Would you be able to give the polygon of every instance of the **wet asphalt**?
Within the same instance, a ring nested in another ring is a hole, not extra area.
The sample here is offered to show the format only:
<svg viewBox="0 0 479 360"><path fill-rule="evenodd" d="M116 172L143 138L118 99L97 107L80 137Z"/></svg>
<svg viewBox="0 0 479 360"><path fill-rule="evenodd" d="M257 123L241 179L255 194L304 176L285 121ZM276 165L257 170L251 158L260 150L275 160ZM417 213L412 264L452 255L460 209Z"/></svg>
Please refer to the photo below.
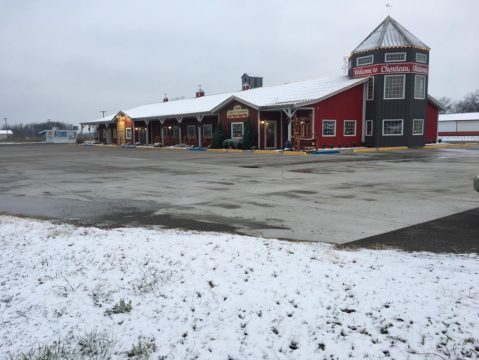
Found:
<svg viewBox="0 0 479 360"><path fill-rule="evenodd" d="M198 152L180 150L124 149L114 147L34 144L30 145L0 145L0 212L102 227L131 226L157 226L198 231L215 231L300 241L316 241L378 248L395 247L413 251L449 251L460 252L477 251L479 235L478 223L479 194L472 188L472 180L479 172L479 148L427 150L309 156L296 156Z"/></svg>

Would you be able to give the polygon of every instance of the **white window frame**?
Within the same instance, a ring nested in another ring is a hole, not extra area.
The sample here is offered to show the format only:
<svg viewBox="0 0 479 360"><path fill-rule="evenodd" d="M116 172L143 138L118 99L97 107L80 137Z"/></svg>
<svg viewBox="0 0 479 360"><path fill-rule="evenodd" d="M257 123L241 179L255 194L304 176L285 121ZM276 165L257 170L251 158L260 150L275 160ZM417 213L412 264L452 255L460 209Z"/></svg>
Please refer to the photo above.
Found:
<svg viewBox="0 0 479 360"><path fill-rule="evenodd" d="M366 100L374 100L374 96L375 78L372 76L371 76L367 83L367 87ZM371 81L372 85L372 90L371 97L369 97L369 86L370 84L369 80L373 80Z"/></svg>
<svg viewBox="0 0 479 360"><path fill-rule="evenodd" d="M419 136L424 135L424 119L413 119L412 130L413 136ZM415 126L414 126L416 122L420 122L421 124L421 133L415 133Z"/></svg>
<svg viewBox="0 0 479 360"><path fill-rule="evenodd" d="M364 56L356 58L356 66L361 66L370 65L374 63L374 55L366 55L368 56ZM370 58L370 60L362 64L359 64L360 60L364 59L368 59L366 58Z"/></svg>
<svg viewBox="0 0 479 360"><path fill-rule="evenodd" d="M336 120L330 119L323 119L322 122L322 130L321 132L323 137L334 137L336 136L336 132L337 126ZM333 135L325 135L324 132L325 129L324 124L326 122L333 122L334 124L334 131Z"/></svg>
<svg viewBox="0 0 479 360"><path fill-rule="evenodd" d="M403 74L404 75L400 75L394 74L396 75L386 75L384 76L383 97L384 100L400 100L405 98L406 78L407 77ZM400 97L386 97L386 89L387 79L393 77L402 77L403 79L403 83L402 96Z"/></svg>
<svg viewBox="0 0 479 360"><path fill-rule="evenodd" d="M385 56L385 62L405 62L406 60L406 52L394 52L392 53L386 53ZM387 59L388 55L399 55L399 54L403 55L403 59L401 60L389 60Z"/></svg>
<svg viewBox="0 0 479 360"><path fill-rule="evenodd" d="M426 96L426 80L427 82L426 76L422 75L415 75L414 84L414 99L419 99L424 100ZM417 96L416 92L416 88L417 82L419 78L425 79L424 80L424 85L422 93L420 96Z"/></svg>
<svg viewBox="0 0 479 360"><path fill-rule="evenodd" d="M343 125L343 136L348 137L356 136L357 132L357 121L355 120L344 120ZM348 123L354 123L354 133L352 134L346 134L346 123L350 122Z"/></svg>
<svg viewBox="0 0 479 360"><path fill-rule="evenodd" d="M428 55L427 54L419 53L420 52L416 53L415 58L416 62L421 63L427 64ZM420 56L424 56L424 61L422 61L418 59L418 55Z"/></svg>
<svg viewBox="0 0 479 360"><path fill-rule="evenodd" d="M404 119L383 119L382 122L382 136L403 136L404 134ZM385 134L384 129L385 131L385 125L387 121L401 121L401 133L399 134Z"/></svg>
<svg viewBox="0 0 479 360"><path fill-rule="evenodd" d="M365 136L373 136L374 121L372 120L366 120L366 127ZM371 131L369 134L368 129L368 124L371 124Z"/></svg>
<svg viewBox="0 0 479 360"><path fill-rule="evenodd" d="M231 139L241 139L244 135L244 122L232 122L230 126L231 134ZM242 135L239 137L233 137L233 126L239 124L240 124L242 128Z"/></svg>
<svg viewBox="0 0 479 360"><path fill-rule="evenodd" d="M203 124L202 127L202 133L203 137L209 139L213 138L213 128L212 124ZM210 128L211 129L210 132L211 136L209 136L205 135L205 130L206 128Z"/></svg>

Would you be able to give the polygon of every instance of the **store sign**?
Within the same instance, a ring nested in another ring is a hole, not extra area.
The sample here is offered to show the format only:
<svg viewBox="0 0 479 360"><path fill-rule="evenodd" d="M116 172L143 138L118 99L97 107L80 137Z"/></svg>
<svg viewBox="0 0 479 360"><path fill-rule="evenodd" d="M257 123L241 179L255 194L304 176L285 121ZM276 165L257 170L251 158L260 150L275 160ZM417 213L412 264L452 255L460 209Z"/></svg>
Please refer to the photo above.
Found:
<svg viewBox="0 0 479 360"><path fill-rule="evenodd" d="M352 69L353 78L358 78L376 75L401 74L408 73L413 73L425 75L428 75L428 65L423 64L411 63L389 63L387 64L377 64L359 67Z"/></svg>
<svg viewBox="0 0 479 360"><path fill-rule="evenodd" d="M249 110L241 107L241 105L235 105L232 110L228 110L227 113L227 118L230 119L247 118L249 115Z"/></svg>

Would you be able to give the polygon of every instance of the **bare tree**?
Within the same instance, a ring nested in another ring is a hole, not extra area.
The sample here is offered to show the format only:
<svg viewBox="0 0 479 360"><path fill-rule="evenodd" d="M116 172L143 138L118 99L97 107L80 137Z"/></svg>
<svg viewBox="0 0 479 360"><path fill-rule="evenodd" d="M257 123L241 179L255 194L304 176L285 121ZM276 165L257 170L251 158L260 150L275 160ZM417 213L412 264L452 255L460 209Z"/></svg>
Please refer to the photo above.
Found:
<svg viewBox="0 0 479 360"><path fill-rule="evenodd" d="M446 96L445 96L438 98L438 102L442 104L444 108L444 110L441 110L440 113L451 113L455 112L455 107L454 103L452 99Z"/></svg>
<svg viewBox="0 0 479 360"><path fill-rule="evenodd" d="M455 105L454 107L454 111L457 112L461 113L470 112L479 112L479 89L477 89L477 90L466 95L463 100L458 101Z"/></svg>

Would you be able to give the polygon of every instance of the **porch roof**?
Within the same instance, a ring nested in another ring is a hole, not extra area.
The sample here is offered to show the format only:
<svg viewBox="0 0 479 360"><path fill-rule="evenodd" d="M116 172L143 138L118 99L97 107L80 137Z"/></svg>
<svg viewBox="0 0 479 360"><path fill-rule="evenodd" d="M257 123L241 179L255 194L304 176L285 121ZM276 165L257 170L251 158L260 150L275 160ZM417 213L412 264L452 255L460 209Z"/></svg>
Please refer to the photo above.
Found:
<svg viewBox="0 0 479 360"><path fill-rule="evenodd" d="M303 106L320 101L367 81L367 78L351 79L345 76L333 78L325 78L303 81L287 83L265 87L256 88L244 91L240 91L172 101L144 105L120 112L133 119L139 119L168 118L182 116L193 116L199 114L214 114L230 101L236 100L258 109L291 108ZM95 124L113 121L113 116L107 117L83 124Z"/></svg>

